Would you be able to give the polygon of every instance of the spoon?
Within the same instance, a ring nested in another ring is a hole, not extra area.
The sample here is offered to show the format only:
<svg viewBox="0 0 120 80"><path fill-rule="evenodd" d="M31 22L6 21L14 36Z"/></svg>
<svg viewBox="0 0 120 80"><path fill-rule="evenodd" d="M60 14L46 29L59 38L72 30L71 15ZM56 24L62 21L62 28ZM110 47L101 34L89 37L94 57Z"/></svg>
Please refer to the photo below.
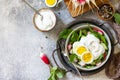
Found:
<svg viewBox="0 0 120 80"><path fill-rule="evenodd" d="M37 10L25 0L23 0L34 12L35 10L35 13L39 15L41 18L41 20L43 20L43 16L40 14L38 10Z"/></svg>

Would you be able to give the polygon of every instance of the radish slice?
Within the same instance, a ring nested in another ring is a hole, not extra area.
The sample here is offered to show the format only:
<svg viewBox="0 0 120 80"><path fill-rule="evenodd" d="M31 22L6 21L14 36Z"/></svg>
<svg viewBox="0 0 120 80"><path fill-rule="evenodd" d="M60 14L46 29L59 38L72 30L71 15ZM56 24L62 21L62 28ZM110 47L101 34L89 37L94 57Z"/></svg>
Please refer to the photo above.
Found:
<svg viewBox="0 0 120 80"><path fill-rule="evenodd" d="M68 44L68 50L71 50L72 46L71 44Z"/></svg>
<svg viewBox="0 0 120 80"><path fill-rule="evenodd" d="M84 62L80 61L79 63L82 67L86 65Z"/></svg>
<svg viewBox="0 0 120 80"><path fill-rule="evenodd" d="M102 35L104 34L103 31L99 30L97 32Z"/></svg>
<svg viewBox="0 0 120 80"><path fill-rule="evenodd" d="M99 66L103 63L100 62L95 65L98 66Z"/></svg>

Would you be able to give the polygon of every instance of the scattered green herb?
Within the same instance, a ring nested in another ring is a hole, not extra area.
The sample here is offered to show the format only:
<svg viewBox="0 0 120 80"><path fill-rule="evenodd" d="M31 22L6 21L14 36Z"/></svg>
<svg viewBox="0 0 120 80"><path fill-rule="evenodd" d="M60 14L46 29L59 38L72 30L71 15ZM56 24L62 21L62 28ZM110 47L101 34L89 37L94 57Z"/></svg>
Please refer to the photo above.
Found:
<svg viewBox="0 0 120 80"><path fill-rule="evenodd" d="M103 58L104 60L104 57L102 53L99 57L100 58L98 58L95 60L93 61L96 63L98 63L102 61Z"/></svg>
<svg viewBox="0 0 120 80"><path fill-rule="evenodd" d="M79 57L75 54L71 54L70 57L70 62L73 62Z"/></svg>
<svg viewBox="0 0 120 80"><path fill-rule="evenodd" d="M61 69L60 69L57 67L52 67L50 70L50 74L51 74L48 80L58 80L59 78L63 78L65 76L66 72L65 70Z"/></svg>
<svg viewBox="0 0 120 80"><path fill-rule="evenodd" d="M78 33L77 32L73 32L72 36L71 34L70 42L72 42L72 43L76 41L77 41L78 37Z"/></svg>
<svg viewBox="0 0 120 80"><path fill-rule="evenodd" d="M115 19L115 22L120 25L120 14L119 13L116 13L114 14L113 15Z"/></svg>
<svg viewBox="0 0 120 80"><path fill-rule="evenodd" d="M72 33L72 29L66 29L61 32L60 33L59 39L64 38L62 39L67 39L67 38L70 33L71 31Z"/></svg>
<svg viewBox="0 0 120 80"><path fill-rule="evenodd" d="M79 35L77 40L79 41L82 36L82 30L80 30L79 33Z"/></svg>

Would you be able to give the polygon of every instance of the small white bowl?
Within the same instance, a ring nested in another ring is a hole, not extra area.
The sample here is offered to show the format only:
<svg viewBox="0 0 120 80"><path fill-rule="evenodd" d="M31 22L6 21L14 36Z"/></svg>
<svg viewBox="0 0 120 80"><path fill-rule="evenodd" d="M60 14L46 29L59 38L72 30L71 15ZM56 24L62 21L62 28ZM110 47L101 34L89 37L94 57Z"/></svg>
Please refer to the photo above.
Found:
<svg viewBox="0 0 120 80"><path fill-rule="evenodd" d="M45 4L49 7L55 7L57 3L57 0L54 1L56 2L52 5L49 5L47 2L47 0L45 0Z"/></svg>
<svg viewBox="0 0 120 80"><path fill-rule="evenodd" d="M38 26L36 22L36 17L39 15L35 13L33 19L33 23L36 29L40 30L38 31L46 32L51 30L55 27L56 23L56 17L53 11L47 8L42 8L44 9L40 9L39 12L46 11L52 12L50 13L54 16L52 17L54 21L52 26L49 27L49 29L41 29L40 26ZM43 17L43 19L44 19L44 18ZM42 26L42 25L41 24L41 26Z"/></svg>

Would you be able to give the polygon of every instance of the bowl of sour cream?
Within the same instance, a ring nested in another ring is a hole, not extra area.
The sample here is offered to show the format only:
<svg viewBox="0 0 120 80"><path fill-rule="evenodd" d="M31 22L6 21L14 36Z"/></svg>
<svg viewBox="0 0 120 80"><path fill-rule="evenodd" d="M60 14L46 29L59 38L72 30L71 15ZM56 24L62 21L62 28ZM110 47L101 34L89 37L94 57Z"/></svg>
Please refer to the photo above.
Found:
<svg viewBox="0 0 120 80"><path fill-rule="evenodd" d="M35 13L33 19L34 26L40 31L49 31L55 27L56 23L56 17L53 11L49 9L45 8L41 9L40 8L39 12L42 16L42 20L41 17L41 16Z"/></svg>

